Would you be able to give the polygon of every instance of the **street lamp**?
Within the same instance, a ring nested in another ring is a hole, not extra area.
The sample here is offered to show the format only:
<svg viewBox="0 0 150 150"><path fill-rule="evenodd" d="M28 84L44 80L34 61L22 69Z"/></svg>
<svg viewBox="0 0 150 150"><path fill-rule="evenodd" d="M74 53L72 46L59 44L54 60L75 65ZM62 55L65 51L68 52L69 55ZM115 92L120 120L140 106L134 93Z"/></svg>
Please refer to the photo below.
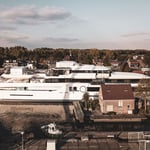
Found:
<svg viewBox="0 0 150 150"><path fill-rule="evenodd" d="M24 141L23 137L24 133L22 130L20 133L22 136L22 150L24 150Z"/></svg>

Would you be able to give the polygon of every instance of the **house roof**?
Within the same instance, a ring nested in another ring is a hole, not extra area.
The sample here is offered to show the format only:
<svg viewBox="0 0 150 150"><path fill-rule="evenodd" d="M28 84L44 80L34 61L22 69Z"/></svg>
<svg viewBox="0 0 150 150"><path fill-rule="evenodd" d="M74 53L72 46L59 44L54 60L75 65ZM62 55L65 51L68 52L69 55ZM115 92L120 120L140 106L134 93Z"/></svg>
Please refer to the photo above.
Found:
<svg viewBox="0 0 150 150"><path fill-rule="evenodd" d="M122 84L116 85L118 84L112 84L108 85L106 84L102 84L101 87L102 92L103 100L123 100L130 99L134 99L133 92L131 86L132 85L126 84Z"/></svg>
<svg viewBox="0 0 150 150"><path fill-rule="evenodd" d="M134 60L130 61L131 64L139 64L139 62Z"/></svg>

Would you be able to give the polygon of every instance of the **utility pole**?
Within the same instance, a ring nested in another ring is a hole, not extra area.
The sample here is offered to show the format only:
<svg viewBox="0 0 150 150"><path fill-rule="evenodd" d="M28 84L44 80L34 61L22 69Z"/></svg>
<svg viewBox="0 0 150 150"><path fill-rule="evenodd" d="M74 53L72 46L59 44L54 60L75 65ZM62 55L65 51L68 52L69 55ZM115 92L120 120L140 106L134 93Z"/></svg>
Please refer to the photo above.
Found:
<svg viewBox="0 0 150 150"><path fill-rule="evenodd" d="M24 132L22 130L20 133L22 137L22 150L24 150L24 137L23 139Z"/></svg>

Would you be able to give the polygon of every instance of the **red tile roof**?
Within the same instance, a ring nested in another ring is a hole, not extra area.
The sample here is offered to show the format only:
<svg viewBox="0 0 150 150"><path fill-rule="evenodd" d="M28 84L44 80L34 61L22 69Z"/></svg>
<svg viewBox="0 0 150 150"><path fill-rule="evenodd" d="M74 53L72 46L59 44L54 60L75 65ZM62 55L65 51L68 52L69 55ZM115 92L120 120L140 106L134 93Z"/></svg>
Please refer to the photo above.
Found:
<svg viewBox="0 0 150 150"><path fill-rule="evenodd" d="M112 84L109 85L103 84L102 83L101 87L103 98L103 100L121 100L130 99L134 99L133 92L131 86L132 85L126 84L118 84L120 85Z"/></svg>

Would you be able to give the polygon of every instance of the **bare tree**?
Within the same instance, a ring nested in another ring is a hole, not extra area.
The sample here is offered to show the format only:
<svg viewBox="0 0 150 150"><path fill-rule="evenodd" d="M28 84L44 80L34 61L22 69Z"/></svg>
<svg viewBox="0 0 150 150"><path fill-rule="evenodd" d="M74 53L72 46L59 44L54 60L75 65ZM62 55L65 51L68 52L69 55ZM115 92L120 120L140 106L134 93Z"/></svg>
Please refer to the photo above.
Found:
<svg viewBox="0 0 150 150"><path fill-rule="evenodd" d="M147 107L149 107L150 95L150 78L149 80L145 79L144 79L140 81L138 86L135 91L135 96L136 96L143 99L144 101L144 108L145 112L149 112L149 108Z"/></svg>

